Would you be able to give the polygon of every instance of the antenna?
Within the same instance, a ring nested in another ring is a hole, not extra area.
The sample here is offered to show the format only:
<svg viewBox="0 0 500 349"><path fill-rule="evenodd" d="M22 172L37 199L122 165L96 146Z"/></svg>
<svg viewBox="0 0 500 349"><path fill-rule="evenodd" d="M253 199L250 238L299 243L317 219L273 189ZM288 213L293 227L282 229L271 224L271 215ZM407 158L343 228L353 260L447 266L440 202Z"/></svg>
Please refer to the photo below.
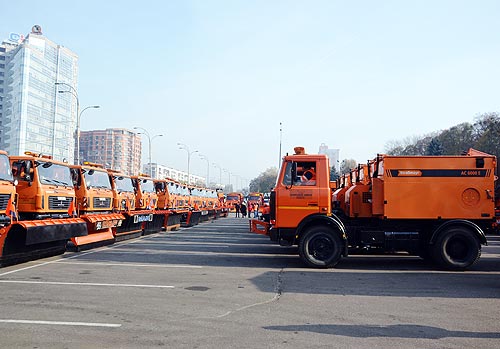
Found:
<svg viewBox="0 0 500 349"><path fill-rule="evenodd" d="M282 154L281 156L282 150L282 122L280 122L280 136L279 153L279 157L278 168L280 167L281 163Z"/></svg>

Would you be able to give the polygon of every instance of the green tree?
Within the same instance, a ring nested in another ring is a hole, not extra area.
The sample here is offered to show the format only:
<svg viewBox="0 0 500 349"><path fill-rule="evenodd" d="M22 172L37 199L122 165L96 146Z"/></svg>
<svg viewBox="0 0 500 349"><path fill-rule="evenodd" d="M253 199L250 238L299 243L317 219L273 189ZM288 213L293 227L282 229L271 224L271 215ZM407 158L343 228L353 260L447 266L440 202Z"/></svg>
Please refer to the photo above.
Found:
<svg viewBox="0 0 500 349"><path fill-rule="evenodd" d="M439 155L443 155L443 148L438 138L432 138L427 148L426 155L433 155L431 156Z"/></svg>
<svg viewBox="0 0 500 349"><path fill-rule="evenodd" d="M340 174L342 175L350 172L352 168L353 169L356 168L357 164L357 162L353 159L346 159L342 160L340 168Z"/></svg>
<svg viewBox="0 0 500 349"><path fill-rule="evenodd" d="M476 143L472 146L478 150L500 157L500 118L498 113L487 113L477 117L474 124L474 128L476 136Z"/></svg>
<svg viewBox="0 0 500 349"><path fill-rule="evenodd" d="M469 123L462 123L441 132L437 137L442 146L443 150L443 155L461 155L465 151L474 145L476 137L474 127Z"/></svg>
<svg viewBox="0 0 500 349"><path fill-rule="evenodd" d="M330 170L330 181L336 181L340 176L340 175L336 168L334 167L336 166L332 166Z"/></svg>
<svg viewBox="0 0 500 349"><path fill-rule="evenodd" d="M275 186L276 180L278 173L277 167L272 167L267 169L263 172L256 178L255 178L250 181L249 188L250 192L260 192L262 193L269 192L271 188Z"/></svg>

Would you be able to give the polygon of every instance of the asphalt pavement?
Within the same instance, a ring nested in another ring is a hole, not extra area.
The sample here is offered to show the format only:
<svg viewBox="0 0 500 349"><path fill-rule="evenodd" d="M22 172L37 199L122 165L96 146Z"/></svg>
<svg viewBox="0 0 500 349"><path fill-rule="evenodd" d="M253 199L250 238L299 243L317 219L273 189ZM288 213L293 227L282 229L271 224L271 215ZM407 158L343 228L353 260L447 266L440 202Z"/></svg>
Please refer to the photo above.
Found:
<svg viewBox="0 0 500 349"><path fill-rule="evenodd" d="M500 237L489 237L489 246L485 247L480 261L467 272L449 272L436 270L419 258L401 255L393 256L351 256L342 260L335 269L322 270L307 268L299 260L296 247L280 247L271 242L267 237L250 233L248 219L229 217L170 232L163 232L83 252L75 252L0 269L0 348L137 348L156 347L187 348L500 348Z"/></svg>

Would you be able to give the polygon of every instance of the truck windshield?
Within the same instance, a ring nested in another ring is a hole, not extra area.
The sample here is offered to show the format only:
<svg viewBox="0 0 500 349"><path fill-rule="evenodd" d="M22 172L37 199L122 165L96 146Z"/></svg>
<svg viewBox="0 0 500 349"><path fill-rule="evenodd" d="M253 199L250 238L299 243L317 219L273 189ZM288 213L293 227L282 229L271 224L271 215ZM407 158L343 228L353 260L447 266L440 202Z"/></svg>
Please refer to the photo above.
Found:
<svg viewBox="0 0 500 349"><path fill-rule="evenodd" d="M106 189L111 189L111 186L109 178L107 172L95 170L93 171L86 171L84 175L87 187L101 188Z"/></svg>
<svg viewBox="0 0 500 349"><path fill-rule="evenodd" d="M37 168L39 178L41 184L57 185L66 186L73 186L73 184L71 176L71 172L69 167L49 162L39 162L39 165L35 168Z"/></svg>
<svg viewBox="0 0 500 349"><path fill-rule="evenodd" d="M2 180L13 181L13 177L8 157L7 155L1 154L0 157L0 180Z"/></svg>
<svg viewBox="0 0 500 349"><path fill-rule="evenodd" d="M174 183L169 183L169 189L168 187L169 194L179 194L178 186Z"/></svg>
<svg viewBox="0 0 500 349"><path fill-rule="evenodd" d="M120 177L122 176L115 178L116 189L121 192L125 191L126 192L134 192L134 189L131 178L129 177Z"/></svg>
<svg viewBox="0 0 500 349"><path fill-rule="evenodd" d="M145 192L154 193L155 191L154 184L152 180L141 180L140 184L141 188L142 191Z"/></svg>
<svg viewBox="0 0 500 349"><path fill-rule="evenodd" d="M226 198L227 201L234 200L239 201L239 196L236 195L232 196L228 195Z"/></svg>

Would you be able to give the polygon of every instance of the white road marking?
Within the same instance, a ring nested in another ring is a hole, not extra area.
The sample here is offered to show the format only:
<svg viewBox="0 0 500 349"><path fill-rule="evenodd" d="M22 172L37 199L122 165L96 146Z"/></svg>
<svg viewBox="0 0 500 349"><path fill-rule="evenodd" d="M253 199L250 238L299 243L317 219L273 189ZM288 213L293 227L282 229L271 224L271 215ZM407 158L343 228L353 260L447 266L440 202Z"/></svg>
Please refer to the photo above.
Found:
<svg viewBox="0 0 500 349"><path fill-rule="evenodd" d="M83 286L94 286L117 287L125 287L148 288L175 288L175 286L165 285L151 285L129 284L122 284L100 283L83 283L61 282L39 281L12 280L0 280L0 283L26 284L35 284L56 285L60 285Z"/></svg>
<svg viewBox="0 0 500 349"><path fill-rule="evenodd" d="M110 266L133 267L141 267L174 268L191 268L200 269L204 266L190 265L185 265L163 264L145 264L123 263L118 263L96 262L68 262L60 260L53 263L61 264L82 265L99 265Z"/></svg>
<svg viewBox="0 0 500 349"><path fill-rule="evenodd" d="M111 249L128 244L135 243L135 242L148 239L151 235L147 236L142 236L134 240L127 241L123 242L118 242L111 246L105 246L98 248L94 249L90 251L78 253L70 256L63 255L57 260L53 260L45 262L18 269L12 270L8 272L0 273L0 277L17 272L27 270L33 268L55 263L60 260L64 260L76 258L84 256L90 254L102 251L102 250Z"/></svg>
<svg viewBox="0 0 500 349"><path fill-rule="evenodd" d="M37 264L30 266L18 269L13 270L8 272L1 273L0 276L0 277L6 275L17 272L30 269L33 268L45 265L53 263L55 261L48 261L43 263Z"/></svg>
<svg viewBox="0 0 500 349"><path fill-rule="evenodd" d="M114 328L121 327L121 324L103 323L98 323L76 322L51 321L28 320L1 319L0 318L0 323L6 323L29 324L52 325L73 326L77 326L100 327L109 327Z"/></svg>

